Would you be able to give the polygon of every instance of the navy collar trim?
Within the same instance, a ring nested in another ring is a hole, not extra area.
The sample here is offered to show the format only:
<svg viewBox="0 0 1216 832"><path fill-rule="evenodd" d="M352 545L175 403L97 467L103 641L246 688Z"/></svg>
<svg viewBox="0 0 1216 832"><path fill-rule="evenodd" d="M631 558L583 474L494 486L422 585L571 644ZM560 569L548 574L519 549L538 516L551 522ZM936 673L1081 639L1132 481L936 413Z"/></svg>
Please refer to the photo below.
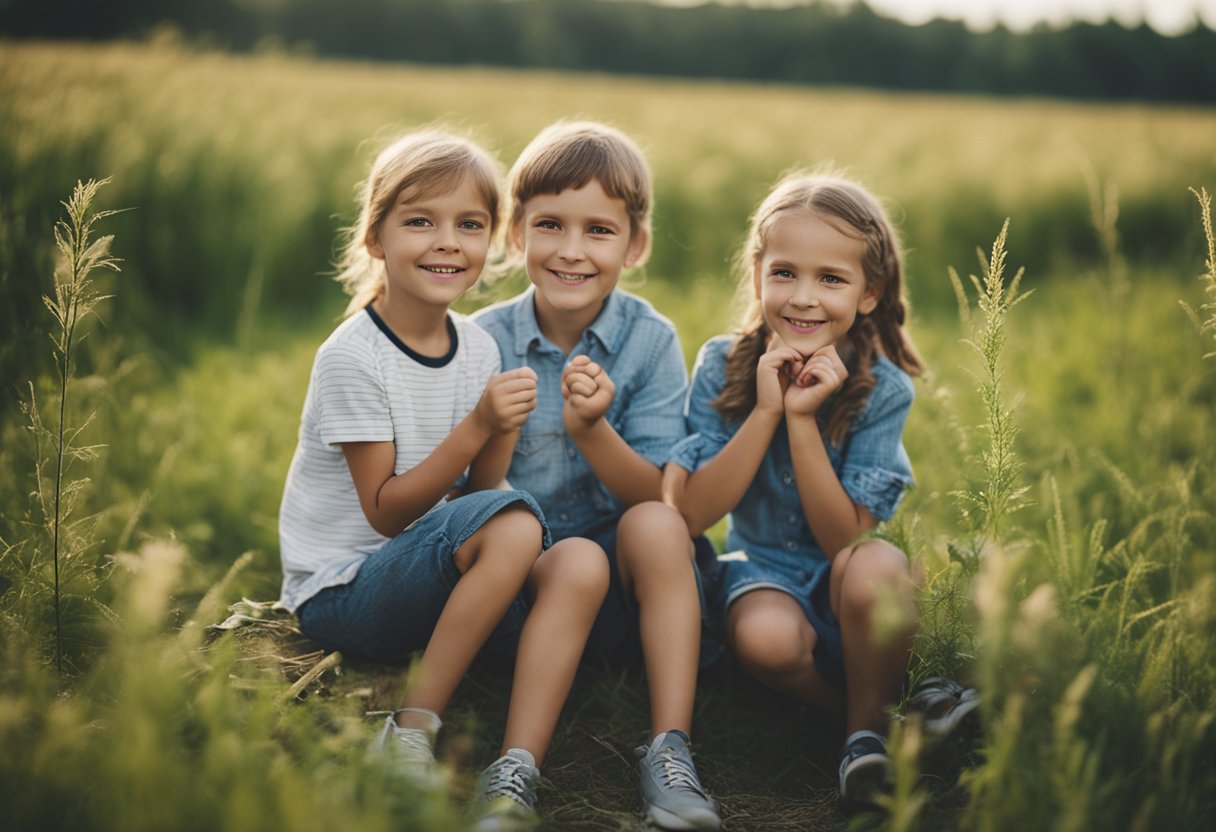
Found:
<svg viewBox="0 0 1216 832"><path fill-rule="evenodd" d="M451 346L446 354L438 357L424 355L413 350L399 338L369 304L365 309L369 316L381 332L400 350L418 363L431 368L441 368L447 366L455 357L458 347L458 336L455 324L450 314L445 316L446 324L450 338Z"/></svg>

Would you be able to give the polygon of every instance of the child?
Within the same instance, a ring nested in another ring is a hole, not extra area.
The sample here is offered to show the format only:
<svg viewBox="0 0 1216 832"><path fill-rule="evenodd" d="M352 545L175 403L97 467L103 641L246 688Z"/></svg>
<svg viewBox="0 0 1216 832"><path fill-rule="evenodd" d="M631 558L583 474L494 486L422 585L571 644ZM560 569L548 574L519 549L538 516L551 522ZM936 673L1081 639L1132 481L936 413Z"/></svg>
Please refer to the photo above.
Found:
<svg viewBox="0 0 1216 832"><path fill-rule="evenodd" d="M379 154L363 187L361 215L345 249L340 279L353 296L345 320L318 350L305 400L299 442L288 476L280 516L284 604L297 614L302 632L324 647L400 664L423 651L401 708L388 717L372 750L417 784L435 784L434 742L442 713L465 672L481 648L518 651L502 755L478 781L485 829L533 820L539 768L573 678L599 603L607 588L607 563L593 544L573 539L543 550L548 537L537 504L523 492L493 489L502 481L519 428L536 405L536 375L525 367L501 373L494 340L448 306L479 279L500 221L498 167L484 151L464 139L431 130L407 135Z"/></svg>
<svg viewBox="0 0 1216 832"><path fill-rule="evenodd" d="M843 703L846 738L840 766L840 794L847 804L869 804L888 775L884 708L898 700L907 670L916 617L907 557L895 547L878 539L856 540L892 515L912 477L900 435L914 395L910 375L920 374L922 363L902 327L905 318L900 243L878 201L856 183L833 175L795 174L781 181L757 209L738 265L744 289L753 297L738 334L711 338L698 354L688 405L689 437L673 451L664 482L666 498L679 507L694 535L729 514L728 553L719 558L712 607L740 664L762 683L808 704L837 711ZM874 616L880 606L892 604L903 614L880 635Z"/></svg>
<svg viewBox="0 0 1216 832"><path fill-rule="evenodd" d="M531 288L518 297L479 312L474 319L497 340L505 367L535 369L538 387L537 408L521 430L508 473L511 484L536 496L557 540L593 539L608 554L613 579L589 641L590 650L618 659L641 648L651 697L651 741L638 750L644 812L652 822L666 829L719 829L718 807L702 790L689 748L700 639L701 602L689 535L680 515L661 503L661 468L672 446L684 437L683 402L688 380L675 328L646 302L615 287L623 270L643 262L650 242L651 177L639 148L621 132L596 122L558 123L541 132L522 153L509 174L509 241L522 254Z"/></svg>

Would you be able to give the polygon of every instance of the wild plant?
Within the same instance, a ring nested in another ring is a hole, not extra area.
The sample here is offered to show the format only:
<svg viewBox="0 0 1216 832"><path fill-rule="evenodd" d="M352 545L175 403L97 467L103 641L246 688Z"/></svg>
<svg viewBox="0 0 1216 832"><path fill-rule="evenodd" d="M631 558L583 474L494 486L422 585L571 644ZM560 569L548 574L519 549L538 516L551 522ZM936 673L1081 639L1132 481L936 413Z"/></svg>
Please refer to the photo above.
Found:
<svg viewBox="0 0 1216 832"><path fill-rule="evenodd" d="M95 544L91 532L96 518L76 515L88 477L73 478L73 465L96 460L100 446L83 443L82 437L94 416L90 413L77 424L70 423L69 393L74 393L78 355L85 321L108 296L101 293L95 280L97 271L119 271L119 260L110 254L112 236L95 236L94 225L117 211L93 211L92 204L100 187L109 179L77 184L64 206L67 216L56 223L54 234L59 260L53 274L54 294L42 296L55 324L50 334L56 374L49 425L38 400L37 386L30 381L28 400L21 404L33 446L35 516L27 521L44 534L49 547L50 581L45 573L47 551L34 535L4 542L3 559L15 597L8 600L9 609L24 606L25 614L17 616L27 625L43 619L32 611L49 590L53 606L54 660L57 673L63 675L65 590L85 608L102 609L94 594L97 578L95 566L85 556ZM81 621L87 626L92 614L82 611Z"/></svg>
<svg viewBox="0 0 1216 832"><path fill-rule="evenodd" d="M1206 271L1201 277L1205 285L1205 292L1209 298L1208 302L1201 305L1197 311L1183 301L1179 301L1201 333L1211 333L1216 340L1216 237L1214 237L1211 212L1211 198L1206 188L1202 188L1198 191L1191 187L1190 192L1196 197L1200 207L1201 220L1207 245ZM1216 358L1216 349L1205 354L1204 358Z"/></svg>

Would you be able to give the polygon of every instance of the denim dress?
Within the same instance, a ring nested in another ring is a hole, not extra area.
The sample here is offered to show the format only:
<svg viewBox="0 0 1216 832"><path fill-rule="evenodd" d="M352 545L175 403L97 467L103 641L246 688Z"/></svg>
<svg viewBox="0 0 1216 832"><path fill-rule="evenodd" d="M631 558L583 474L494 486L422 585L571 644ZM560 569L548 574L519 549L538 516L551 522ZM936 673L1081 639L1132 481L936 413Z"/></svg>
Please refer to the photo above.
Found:
<svg viewBox="0 0 1216 832"><path fill-rule="evenodd" d="M786 592L799 602L817 635L816 664L825 680L843 688L843 665L839 626L831 610L828 594L831 563L808 525L797 490L787 428L781 421L757 473L728 518L726 549L705 579L712 623L723 632L729 605L750 590L773 589ZM865 406L839 445L825 443L831 465L847 494L880 521L891 518L912 478L911 466L900 437L915 393L910 377L882 356L872 368L877 382ZM734 342L733 336L719 336L706 343L698 354L686 410L689 435L672 450L671 462L691 472L706 464L724 448L741 425L726 423L712 404L725 387L725 361Z"/></svg>

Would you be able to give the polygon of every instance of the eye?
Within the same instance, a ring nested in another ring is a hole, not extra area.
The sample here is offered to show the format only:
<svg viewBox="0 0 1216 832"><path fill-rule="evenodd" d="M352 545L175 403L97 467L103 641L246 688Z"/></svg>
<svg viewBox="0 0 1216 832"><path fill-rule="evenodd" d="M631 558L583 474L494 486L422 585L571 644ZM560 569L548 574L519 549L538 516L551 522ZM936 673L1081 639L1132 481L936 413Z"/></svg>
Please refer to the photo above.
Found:
<svg viewBox="0 0 1216 832"><path fill-rule="evenodd" d="M549 219L543 219L536 221L535 226L537 228L545 230L560 230L560 226L557 221Z"/></svg>
<svg viewBox="0 0 1216 832"><path fill-rule="evenodd" d="M845 282L843 279L836 275L832 274L827 274L822 277L823 282L833 285L837 284L841 284Z"/></svg>
<svg viewBox="0 0 1216 832"><path fill-rule="evenodd" d="M780 279L793 279L794 275L790 270L783 268L777 268L772 270L771 275L772 277Z"/></svg>
<svg viewBox="0 0 1216 832"><path fill-rule="evenodd" d="M484 230L485 226L481 221L470 219L462 221L459 225L462 230L475 231Z"/></svg>
<svg viewBox="0 0 1216 832"><path fill-rule="evenodd" d="M424 217L411 217L406 219L403 223L403 226L419 228L429 227L431 223L429 219Z"/></svg>
<svg viewBox="0 0 1216 832"><path fill-rule="evenodd" d="M588 228L588 233L599 236L609 236L614 234L615 232L611 229L601 225L593 225Z"/></svg>

